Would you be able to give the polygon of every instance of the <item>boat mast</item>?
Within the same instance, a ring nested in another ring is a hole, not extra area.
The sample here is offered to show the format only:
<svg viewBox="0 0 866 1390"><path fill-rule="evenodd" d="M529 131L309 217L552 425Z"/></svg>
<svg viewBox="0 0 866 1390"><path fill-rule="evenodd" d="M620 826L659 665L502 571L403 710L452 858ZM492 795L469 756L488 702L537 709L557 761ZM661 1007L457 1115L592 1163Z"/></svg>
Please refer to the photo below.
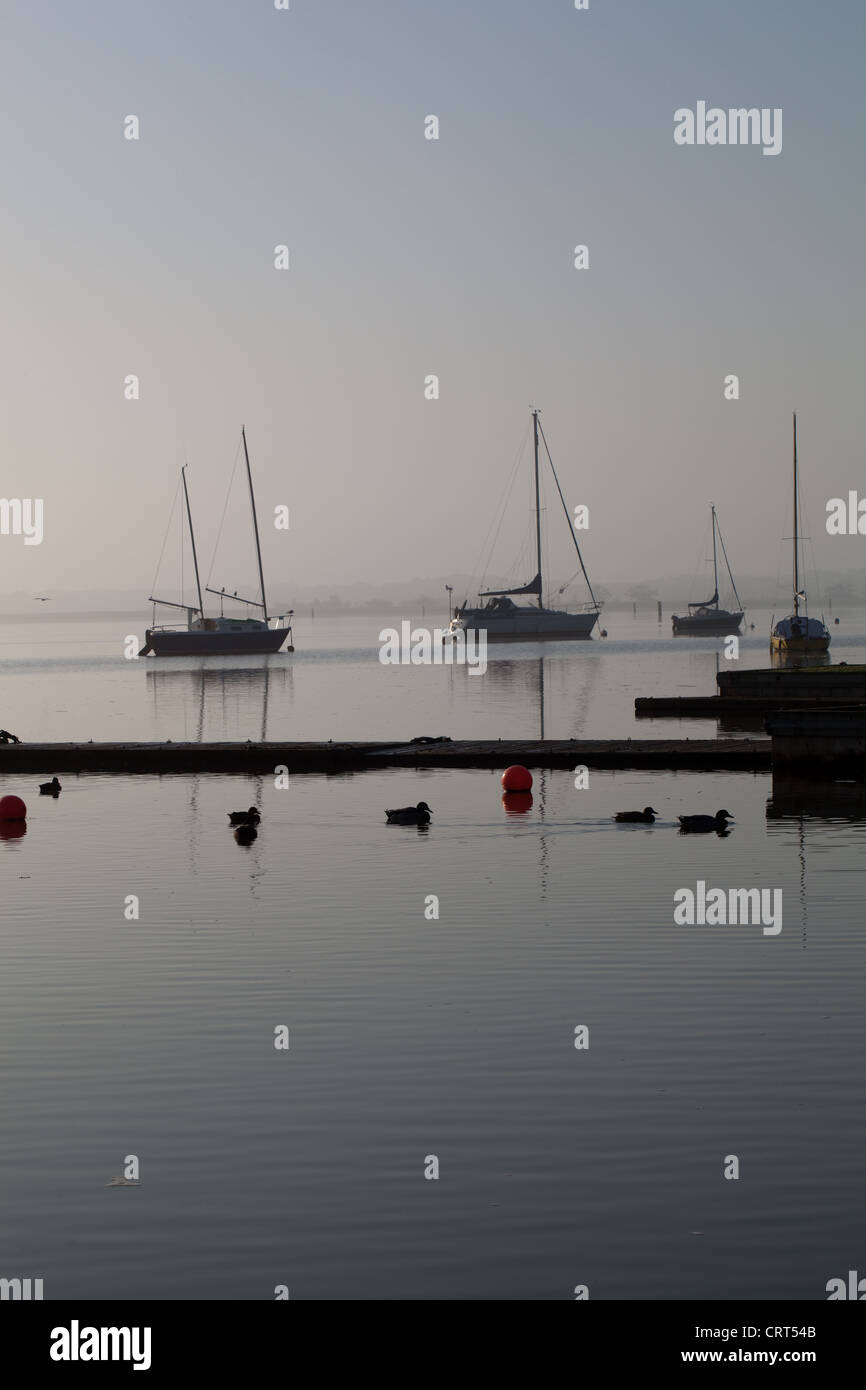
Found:
<svg viewBox="0 0 866 1390"><path fill-rule="evenodd" d="M533 408L534 448L534 464L535 486L536 514L537 568L539 583L539 591L537 597L539 609L543 607L541 574L542 569L540 506L539 462L538 443L538 410Z"/></svg>
<svg viewBox="0 0 866 1390"><path fill-rule="evenodd" d="M185 474L187 465L185 464L181 470L191 544L199 604L199 611L203 619L203 604L198 565L196 548L190 504Z"/></svg>
<svg viewBox="0 0 866 1390"><path fill-rule="evenodd" d="M716 517L716 529L718 538L718 542L722 550L732 590L738 606L741 611L744 608L737 590L727 555L725 544L721 532L720 526Z"/></svg>
<svg viewBox="0 0 866 1390"><path fill-rule="evenodd" d="M539 423L539 431L545 447L546 454L565 516L569 526L569 530L579 561L583 575L594 606L598 609L599 605L592 588L585 566L573 523L567 507L543 428Z"/></svg>
<svg viewBox="0 0 866 1390"><path fill-rule="evenodd" d="M717 609L719 604L718 595L717 547L716 544L716 516L714 504L711 504L712 528L713 550L714 578L714 596Z"/></svg>
<svg viewBox="0 0 866 1390"><path fill-rule="evenodd" d="M267 604L265 590L256 506L249 458L244 426L242 428L242 436L248 480L258 565L264 622L267 624L268 620Z"/></svg>
<svg viewBox="0 0 866 1390"><path fill-rule="evenodd" d="M793 414L793 467L794 489L793 517L794 523L793 556L794 604L794 616L799 617L799 586L798 563L798 488L797 465L797 443L796 412Z"/></svg>

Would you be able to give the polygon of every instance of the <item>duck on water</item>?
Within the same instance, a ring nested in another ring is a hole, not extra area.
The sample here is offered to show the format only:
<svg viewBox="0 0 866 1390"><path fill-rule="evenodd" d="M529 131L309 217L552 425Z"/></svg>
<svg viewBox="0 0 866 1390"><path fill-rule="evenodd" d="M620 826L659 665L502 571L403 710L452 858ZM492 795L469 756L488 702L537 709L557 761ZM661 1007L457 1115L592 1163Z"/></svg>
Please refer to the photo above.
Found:
<svg viewBox="0 0 866 1390"><path fill-rule="evenodd" d="M40 785L39 788L40 795L49 795L56 798L62 789L62 786L56 774L51 781Z"/></svg>
<svg viewBox="0 0 866 1390"><path fill-rule="evenodd" d="M654 823L657 814L652 807L645 807L643 811L633 811L619 812L614 815L614 820L618 823L645 823L650 824Z"/></svg>
<svg viewBox="0 0 866 1390"><path fill-rule="evenodd" d="M719 811L713 816L703 814L679 816L680 828L681 833L707 833L711 832L724 833L728 831L728 822L733 819L730 813L723 809Z"/></svg>
<svg viewBox="0 0 866 1390"><path fill-rule="evenodd" d="M417 806L392 809L386 809L387 824L421 825L428 825L431 818L432 812L427 803L422 801Z"/></svg>

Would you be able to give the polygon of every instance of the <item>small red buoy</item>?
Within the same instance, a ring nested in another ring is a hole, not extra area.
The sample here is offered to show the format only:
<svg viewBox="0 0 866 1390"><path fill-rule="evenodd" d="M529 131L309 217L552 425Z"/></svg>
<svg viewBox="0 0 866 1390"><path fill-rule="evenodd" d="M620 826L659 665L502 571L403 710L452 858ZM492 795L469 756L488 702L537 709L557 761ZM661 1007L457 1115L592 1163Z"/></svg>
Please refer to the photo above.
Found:
<svg viewBox="0 0 866 1390"><path fill-rule="evenodd" d="M533 782L532 775L528 768L521 765L513 765L506 769L501 776L501 782L503 789L507 792L525 792L531 789Z"/></svg>
<svg viewBox="0 0 866 1390"><path fill-rule="evenodd" d="M21 821L26 819L27 810L22 798L10 794L0 797L0 820L7 821Z"/></svg>

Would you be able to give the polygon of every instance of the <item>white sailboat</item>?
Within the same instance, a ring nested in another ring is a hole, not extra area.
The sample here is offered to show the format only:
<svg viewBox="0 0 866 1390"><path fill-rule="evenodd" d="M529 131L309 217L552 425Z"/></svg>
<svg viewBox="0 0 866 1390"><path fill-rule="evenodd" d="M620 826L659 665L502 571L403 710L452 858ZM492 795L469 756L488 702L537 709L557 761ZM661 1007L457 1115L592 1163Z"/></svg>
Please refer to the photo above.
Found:
<svg viewBox="0 0 866 1390"><path fill-rule="evenodd" d="M480 591L479 597L489 600L484 605L470 606L467 601L454 612L448 631L453 635L461 631L486 631L487 641L589 640L600 613L600 606L593 593L577 540L539 420L539 410L533 409L532 414L533 421L537 572L530 582L517 588ZM580 612L570 612L545 607L543 600L540 489L539 474L539 433L540 429L550 466L568 522L570 532L591 599ZM512 598L532 595L537 599L537 606L515 604Z"/></svg>
<svg viewBox="0 0 866 1390"><path fill-rule="evenodd" d="M162 657L264 654L278 652L288 637L288 651L295 650L291 643L291 612L271 620L268 614L253 482L245 431L241 429L248 483L260 584L261 600L251 600L223 590L205 589L220 598L220 616L205 617L192 516L184 467L181 471L187 521L192 551L199 606L195 607L151 596L156 618L156 605L181 609L187 612L186 626L154 625L146 630L145 643L139 652L140 656L152 653ZM261 611L262 617L226 617L223 609L227 599Z"/></svg>

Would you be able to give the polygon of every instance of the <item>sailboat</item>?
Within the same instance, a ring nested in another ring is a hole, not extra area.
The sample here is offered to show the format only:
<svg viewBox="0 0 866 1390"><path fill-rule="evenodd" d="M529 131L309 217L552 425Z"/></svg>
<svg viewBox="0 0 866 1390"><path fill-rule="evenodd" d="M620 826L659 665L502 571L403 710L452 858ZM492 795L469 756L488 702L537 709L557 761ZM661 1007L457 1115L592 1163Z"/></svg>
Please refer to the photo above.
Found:
<svg viewBox="0 0 866 1390"><path fill-rule="evenodd" d="M291 640L287 650L292 652L290 613L275 618L273 627L268 614L255 498L245 428L242 435L260 583L261 601L241 598L235 593L207 588L206 592L220 596L220 616L205 617L192 516L186 478L186 465L181 469L187 523L189 531L198 599L197 607L152 597L148 600L154 604L154 625L146 630L145 643L138 655L175 656L247 655L278 652L287 638ZM186 628L155 624L156 604L187 611ZM262 617L225 617L223 610L225 598L262 611Z"/></svg>
<svg viewBox="0 0 866 1390"><path fill-rule="evenodd" d="M744 614L728 560L714 505L711 505L711 515L713 550L714 590L712 597L704 602L688 604L689 612L687 616L672 616L673 635L721 635L726 636L739 632ZM732 612L721 608L719 603L717 549L717 535L735 598L742 611Z"/></svg>
<svg viewBox="0 0 866 1390"><path fill-rule="evenodd" d="M829 631L823 621L809 617L806 593L800 587L799 542L799 512L797 430L796 413L793 415L793 519L794 523L793 544L793 612L774 626L771 637L771 652L787 655L827 652L831 640Z"/></svg>
<svg viewBox="0 0 866 1390"><path fill-rule="evenodd" d="M543 598L540 486L539 473L539 432L544 437L539 421L539 411L534 409L532 413L534 445L534 465L536 556L537 572L533 579L521 587L480 591L479 597L489 600L485 605L469 606L468 600L455 610L449 629L451 636L466 630L484 630L489 641L589 640L600 613L600 606L593 592L545 438L545 450L569 526L570 532L591 599L578 613L544 607ZM537 606L514 604L513 597L535 596Z"/></svg>

